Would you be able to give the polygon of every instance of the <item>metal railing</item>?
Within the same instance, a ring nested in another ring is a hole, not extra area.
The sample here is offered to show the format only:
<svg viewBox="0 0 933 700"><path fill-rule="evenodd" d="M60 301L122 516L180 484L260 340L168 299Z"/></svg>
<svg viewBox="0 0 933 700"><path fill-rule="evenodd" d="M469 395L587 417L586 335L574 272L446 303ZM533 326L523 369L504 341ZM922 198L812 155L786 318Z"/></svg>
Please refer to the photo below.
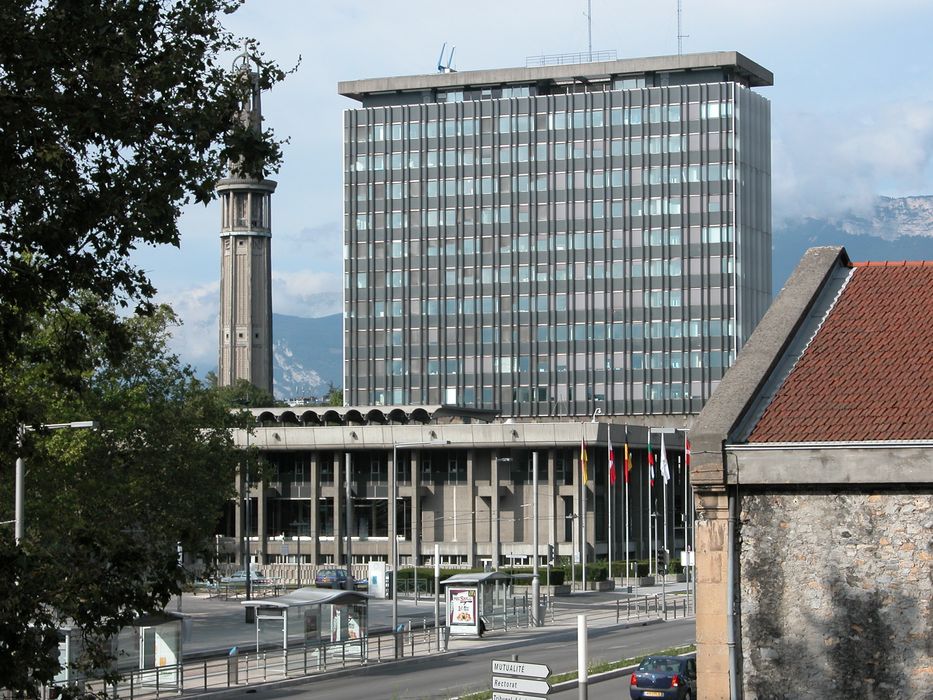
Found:
<svg viewBox="0 0 933 700"><path fill-rule="evenodd" d="M612 61L617 60L617 52L614 50L602 50L596 51L532 56L526 58L526 67L540 67L554 65L576 64L594 62Z"/></svg>
<svg viewBox="0 0 933 700"><path fill-rule="evenodd" d="M125 671L121 682L107 686L108 696L129 699L157 700L163 697L212 691L270 681L309 676L330 671L434 653L439 649L446 650L448 643L448 628L442 626L439 633L423 619L421 626L408 624L407 629L395 634L389 632L364 638L324 644L295 646L285 650L269 650L210 658L147 669ZM99 692L105 688L101 682L86 680L80 684L87 692Z"/></svg>

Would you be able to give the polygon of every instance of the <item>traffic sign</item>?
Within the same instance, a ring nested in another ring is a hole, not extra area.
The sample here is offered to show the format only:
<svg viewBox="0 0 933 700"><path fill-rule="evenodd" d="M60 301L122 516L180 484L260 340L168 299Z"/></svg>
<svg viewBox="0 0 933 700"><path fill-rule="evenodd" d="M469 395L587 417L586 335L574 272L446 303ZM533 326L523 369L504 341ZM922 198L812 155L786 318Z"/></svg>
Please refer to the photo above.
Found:
<svg viewBox="0 0 933 700"><path fill-rule="evenodd" d="M492 695L492 700L542 700L542 696L536 696L522 695L510 693L500 693L494 691Z"/></svg>
<svg viewBox="0 0 933 700"><path fill-rule="evenodd" d="M517 693L530 693L540 695L547 695L550 689L550 684L545 681L514 677L492 676L492 691L496 690L513 691Z"/></svg>
<svg viewBox="0 0 933 700"><path fill-rule="evenodd" d="M544 679L551 675L551 669L545 664L529 663L514 661L492 660L492 673L499 674L518 676L526 678L533 678Z"/></svg>

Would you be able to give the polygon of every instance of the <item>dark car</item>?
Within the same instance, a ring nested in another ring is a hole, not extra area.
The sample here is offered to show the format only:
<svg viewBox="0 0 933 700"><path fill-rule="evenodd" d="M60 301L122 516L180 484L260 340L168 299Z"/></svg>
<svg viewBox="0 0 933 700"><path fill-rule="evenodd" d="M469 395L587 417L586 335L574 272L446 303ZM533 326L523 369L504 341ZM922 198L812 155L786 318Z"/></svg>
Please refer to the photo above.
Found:
<svg viewBox="0 0 933 700"><path fill-rule="evenodd" d="M338 589L346 589L348 576L346 569L330 568L326 568L317 570L314 583L316 587ZM354 580L353 588L357 590L366 590L369 584L365 578L360 580Z"/></svg>
<svg viewBox="0 0 933 700"><path fill-rule="evenodd" d="M696 659L671 656L649 656L643 660L630 679L630 695L633 700L640 700L644 698L659 698L683 700L696 698Z"/></svg>
<svg viewBox="0 0 933 700"><path fill-rule="evenodd" d="M328 568L318 570L315 576L315 586L323 588L343 589L347 588L347 579L348 577L346 569Z"/></svg>

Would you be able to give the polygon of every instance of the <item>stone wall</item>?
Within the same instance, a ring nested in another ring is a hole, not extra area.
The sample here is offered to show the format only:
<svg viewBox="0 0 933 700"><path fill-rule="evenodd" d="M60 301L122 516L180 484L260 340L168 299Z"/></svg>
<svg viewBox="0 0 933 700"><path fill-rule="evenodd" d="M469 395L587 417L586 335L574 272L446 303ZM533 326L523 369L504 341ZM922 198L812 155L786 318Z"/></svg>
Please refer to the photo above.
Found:
<svg viewBox="0 0 933 700"><path fill-rule="evenodd" d="M933 692L933 497L929 492L879 491L853 492L741 493L739 552L742 678L745 699L777 697L932 698Z"/></svg>

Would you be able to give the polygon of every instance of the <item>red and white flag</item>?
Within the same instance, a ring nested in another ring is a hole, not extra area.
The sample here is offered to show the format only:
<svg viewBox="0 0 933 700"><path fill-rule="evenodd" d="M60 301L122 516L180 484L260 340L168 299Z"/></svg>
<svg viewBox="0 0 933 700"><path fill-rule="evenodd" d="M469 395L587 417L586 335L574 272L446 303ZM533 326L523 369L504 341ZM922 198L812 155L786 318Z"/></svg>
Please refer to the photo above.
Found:
<svg viewBox="0 0 933 700"><path fill-rule="evenodd" d="M613 449L610 436L608 440L608 465L609 481L610 485L614 485L616 482L616 474Z"/></svg>

